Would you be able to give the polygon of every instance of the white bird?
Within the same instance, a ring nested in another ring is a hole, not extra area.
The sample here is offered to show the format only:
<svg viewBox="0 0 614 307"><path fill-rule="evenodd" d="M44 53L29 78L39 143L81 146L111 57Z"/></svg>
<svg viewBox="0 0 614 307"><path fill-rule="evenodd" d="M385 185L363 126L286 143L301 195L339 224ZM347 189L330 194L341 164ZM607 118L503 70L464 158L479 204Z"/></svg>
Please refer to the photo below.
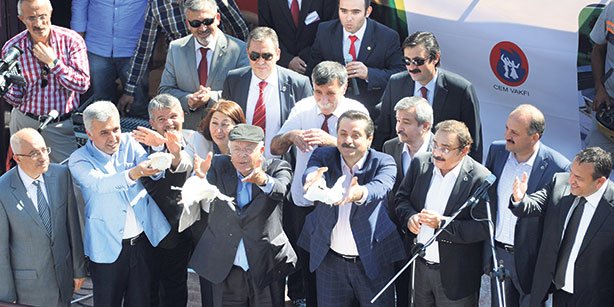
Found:
<svg viewBox="0 0 614 307"><path fill-rule="evenodd" d="M201 178L197 176L193 176L188 178L182 187L172 187L172 189L181 190L181 200L178 204L183 205L183 209L179 224L179 232L180 232L192 225L195 221L200 220L200 211L199 204L205 212L209 212L210 204L216 198L226 202L232 210L236 210L233 204L234 198L222 194L216 186L209 183L206 178Z"/></svg>
<svg viewBox="0 0 614 307"><path fill-rule="evenodd" d="M343 199L344 194L345 190L343 186L346 176L342 175L336 182L332 188L328 188L326 185L325 179L323 178L318 179L315 183L311 185L305 193L304 196L306 199L313 202L318 201L331 205L337 203Z"/></svg>
<svg viewBox="0 0 614 307"><path fill-rule="evenodd" d="M172 154L163 152L155 152L157 153L149 154L148 158L150 165L151 168L156 169L160 171L163 171L171 167L172 161L174 157Z"/></svg>

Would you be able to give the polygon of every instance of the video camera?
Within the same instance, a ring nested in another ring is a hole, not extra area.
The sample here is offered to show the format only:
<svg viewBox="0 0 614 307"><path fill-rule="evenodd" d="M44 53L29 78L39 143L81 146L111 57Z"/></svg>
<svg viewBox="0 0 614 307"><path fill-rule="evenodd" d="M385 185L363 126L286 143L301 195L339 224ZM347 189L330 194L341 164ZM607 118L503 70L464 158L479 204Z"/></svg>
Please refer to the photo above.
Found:
<svg viewBox="0 0 614 307"><path fill-rule="evenodd" d="M22 86L26 85L25 78L21 74L18 58L23 52L21 49L16 46L11 46L6 53L6 55L0 61L0 97L4 96L4 95L9 89L13 84L22 85Z"/></svg>

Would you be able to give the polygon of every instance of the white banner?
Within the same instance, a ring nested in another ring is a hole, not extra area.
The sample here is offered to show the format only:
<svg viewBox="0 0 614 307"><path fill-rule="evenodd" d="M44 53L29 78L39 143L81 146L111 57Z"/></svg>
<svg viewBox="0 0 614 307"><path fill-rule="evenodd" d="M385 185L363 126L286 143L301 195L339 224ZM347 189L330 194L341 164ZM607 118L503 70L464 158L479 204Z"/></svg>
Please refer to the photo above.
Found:
<svg viewBox="0 0 614 307"><path fill-rule="evenodd" d="M490 142L504 137L505 122L510 111L520 104L529 103L538 107L546 115L546 130L542 141L571 159L581 148L578 110L579 98L577 82L578 26L578 13L587 5L595 2L576 0L521 0L509 1L433 0L427 1L405 0L409 32L422 31L433 32L438 39L441 49L442 67L464 76L475 86L480 101L480 113L483 129L485 158Z"/></svg>

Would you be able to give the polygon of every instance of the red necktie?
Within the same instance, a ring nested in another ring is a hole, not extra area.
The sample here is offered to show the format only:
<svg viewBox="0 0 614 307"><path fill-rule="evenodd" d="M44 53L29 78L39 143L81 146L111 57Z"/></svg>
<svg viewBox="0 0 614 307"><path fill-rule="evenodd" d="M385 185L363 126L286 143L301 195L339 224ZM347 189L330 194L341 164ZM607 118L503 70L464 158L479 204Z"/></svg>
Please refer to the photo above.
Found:
<svg viewBox="0 0 614 307"><path fill-rule="evenodd" d="M423 87L420 88L421 96L428 101L427 90L427 88L423 86Z"/></svg>
<svg viewBox="0 0 614 307"><path fill-rule="evenodd" d="M350 44L349 53L352 57L353 61L356 61L357 55L356 57L356 52L355 43L358 38L358 37L354 35L350 35L349 38L351 42Z"/></svg>
<svg viewBox="0 0 614 307"><path fill-rule="evenodd" d="M327 133L329 133L328 120L333 114L331 113L331 114L325 115L323 114L324 118L323 125L322 123L321 129Z"/></svg>
<svg viewBox="0 0 614 307"><path fill-rule="evenodd" d="M292 0L292 2L290 8L292 16L293 21L295 26L298 27L299 21L299 7L298 0Z"/></svg>
<svg viewBox="0 0 614 307"><path fill-rule="evenodd" d="M208 51L208 48L202 48L202 47L198 50L200 50L202 57L200 63L198 67L199 81L201 86L206 86L207 81L208 77L207 58L206 56Z"/></svg>
<svg viewBox="0 0 614 307"><path fill-rule="evenodd" d="M267 85L267 81L262 81L258 84L259 86L259 94L257 102L255 107L252 121L252 125L258 126L265 130L266 124L266 108L264 100L264 90Z"/></svg>

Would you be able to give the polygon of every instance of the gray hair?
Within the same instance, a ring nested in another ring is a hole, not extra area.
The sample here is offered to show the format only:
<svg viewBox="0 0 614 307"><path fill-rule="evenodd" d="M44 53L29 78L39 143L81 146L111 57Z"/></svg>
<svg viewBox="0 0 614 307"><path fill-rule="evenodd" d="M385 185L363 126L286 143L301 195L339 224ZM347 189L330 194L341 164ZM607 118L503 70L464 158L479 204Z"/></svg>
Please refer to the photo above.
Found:
<svg viewBox="0 0 614 307"><path fill-rule="evenodd" d="M148 113L150 118L152 119L154 118L153 111L163 109L170 109L179 108L180 111L182 111L181 105L179 100L175 97L169 94L159 94L151 99L148 105Z"/></svg>
<svg viewBox="0 0 614 307"><path fill-rule="evenodd" d="M18 0L17 4L17 8L18 16L22 16L23 10L22 12L22 8L23 2L33 2L36 0ZM53 11L53 7L50 0L40 0L47 2L47 3L51 9L51 11Z"/></svg>
<svg viewBox="0 0 614 307"><path fill-rule="evenodd" d="M87 131L91 131L92 127L92 121L106 122L110 118L114 118L119 122L120 117L119 112L115 105L111 101L107 101L101 100L93 103L86 108L83 113L83 120L85 127Z"/></svg>
<svg viewBox="0 0 614 307"><path fill-rule="evenodd" d="M251 42L254 41L263 42L266 38L270 39L273 43L274 46L277 50L279 47L279 41L277 33L273 29L264 26L260 26L253 29L249 34L247 40L247 49L249 49Z"/></svg>
<svg viewBox="0 0 614 307"><path fill-rule="evenodd" d="M18 131L11 136L10 139L10 144L13 152L18 154L21 150L24 135L30 135L35 136L44 140L38 131L32 128L26 127L28 128L23 128Z"/></svg>
<svg viewBox="0 0 614 307"><path fill-rule="evenodd" d="M183 4L183 11L186 15L188 10L193 11L201 11L207 8L212 8L213 10L217 12L218 8L217 3L213 0L186 0Z"/></svg>
<svg viewBox="0 0 614 307"><path fill-rule="evenodd" d="M415 108L415 120L421 125L427 122L432 126L433 120L433 110L431 106L426 99L416 96L409 97L405 97L398 101L394 108L394 111L404 110L408 110L411 108Z"/></svg>
<svg viewBox="0 0 614 307"><path fill-rule="evenodd" d="M323 61L314 67L311 78L315 85L323 85L331 83L332 81L337 80L340 86L345 85L348 81L348 76L347 71L344 66L337 62L331 61Z"/></svg>

